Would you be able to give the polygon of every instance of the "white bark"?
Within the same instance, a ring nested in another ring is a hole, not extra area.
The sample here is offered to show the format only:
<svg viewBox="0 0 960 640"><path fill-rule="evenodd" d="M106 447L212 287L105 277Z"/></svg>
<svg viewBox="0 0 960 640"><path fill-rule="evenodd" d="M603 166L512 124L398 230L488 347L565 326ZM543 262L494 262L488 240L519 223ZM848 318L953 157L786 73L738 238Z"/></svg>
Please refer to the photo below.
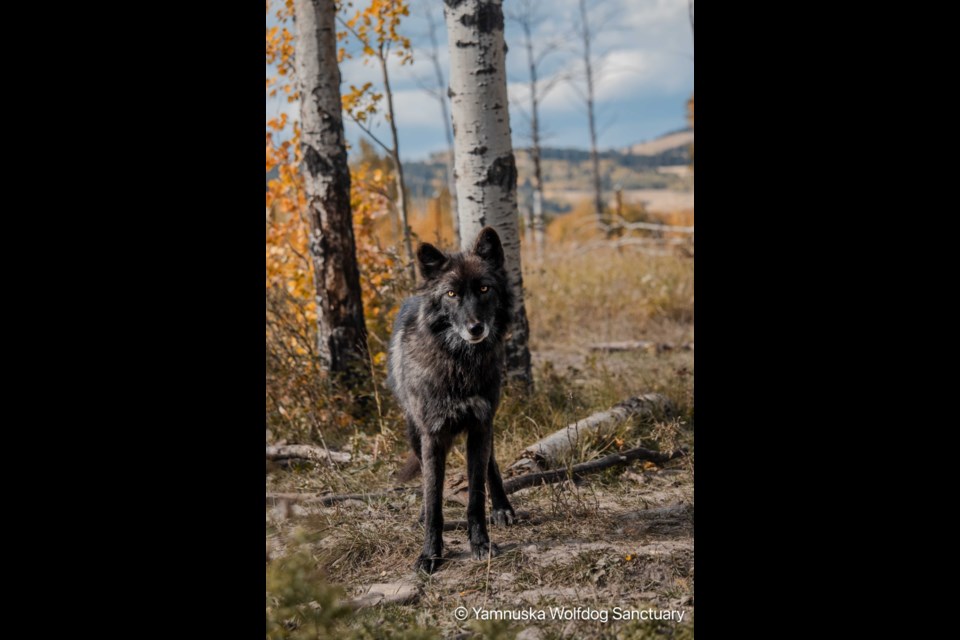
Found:
<svg viewBox="0 0 960 640"><path fill-rule="evenodd" d="M481 229L488 225L495 228L503 244L508 276L515 293L514 324L507 346L507 373L509 378L531 382L527 321L524 306L516 191L517 173L511 138L505 66L506 47L503 36L502 0L445 0L445 14L450 55L450 95L454 135L457 196L462 248L471 247Z"/></svg>
<svg viewBox="0 0 960 640"><path fill-rule="evenodd" d="M318 315L318 350L321 363L331 372L350 373L352 377L365 375L366 336L350 204L350 177L344 140L341 112L340 74L337 62L335 21L336 7L333 0L295 0L297 34L296 61L300 95L302 169L310 227L309 249L313 267Z"/></svg>

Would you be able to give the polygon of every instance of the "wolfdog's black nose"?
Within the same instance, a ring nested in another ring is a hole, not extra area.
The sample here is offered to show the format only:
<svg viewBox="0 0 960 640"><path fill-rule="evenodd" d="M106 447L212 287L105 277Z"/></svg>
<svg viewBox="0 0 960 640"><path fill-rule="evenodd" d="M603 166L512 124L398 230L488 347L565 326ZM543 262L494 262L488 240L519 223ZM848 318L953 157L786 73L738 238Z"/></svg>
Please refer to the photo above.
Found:
<svg viewBox="0 0 960 640"><path fill-rule="evenodd" d="M471 326L468 330L471 335L475 337L479 336L483 333L484 327L483 323L478 323Z"/></svg>

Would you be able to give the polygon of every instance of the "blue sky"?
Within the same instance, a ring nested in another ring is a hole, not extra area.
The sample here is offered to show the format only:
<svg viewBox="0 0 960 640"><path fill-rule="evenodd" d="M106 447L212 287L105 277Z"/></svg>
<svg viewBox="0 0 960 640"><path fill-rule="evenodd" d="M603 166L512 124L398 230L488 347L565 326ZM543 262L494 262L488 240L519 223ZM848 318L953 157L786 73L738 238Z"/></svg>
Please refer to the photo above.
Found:
<svg viewBox="0 0 960 640"><path fill-rule="evenodd" d="M693 90L693 48L687 0L587 0L592 22L605 22L592 47L604 59L596 91L598 110L597 123L600 149L624 147L686 126L686 102ZM562 77L541 104L540 118L546 134L543 146L589 148L586 108L581 97L584 83L576 33L577 0L541 0L533 3L545 16L534 32L535 47L556 41L560 48L545 59L540 78ZM432 63L418 49L429 46L424 10L432 10L436 19L442 68L448 74L448 57L441 0L411 0L411 14L399 30L413 41L414 64L401 66L391 61L390 67L402 159L424 160L431 152L446 148L439 102L421 88L421 84L435 85ZM527 59L520 28L508 18L506 25L508 88L511 100L510 114L515 148L529 145L529 125L520 108L526 106ZM370 81L379 89L380 75L378 67L358 56L341 64L342 88ZM266 109L268 119L283 110L298 118L299 105L267 98ZM346 137L354 145L364 133L345 119ZM390 128L378 117L373 131L387 142ZM517 0L504 0L504 12L516 10Z"/></svg>

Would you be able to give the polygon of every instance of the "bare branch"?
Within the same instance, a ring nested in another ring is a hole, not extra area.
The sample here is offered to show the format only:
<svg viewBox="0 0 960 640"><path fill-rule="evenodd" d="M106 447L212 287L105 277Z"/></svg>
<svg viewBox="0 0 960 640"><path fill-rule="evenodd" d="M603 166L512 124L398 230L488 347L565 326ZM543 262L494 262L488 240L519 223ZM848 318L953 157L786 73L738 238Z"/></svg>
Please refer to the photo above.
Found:
<svg viewBox="0 0 960 640"><path fill-rule="evenodd" d="M341 17L337 15L337 21L349 31L362 44L369 47L369 43L368 39L361 37L357 31L351 26Z"/></svg>
<svg viewBox="0 0 960 640"><path fill-rule="evenodd" d="M426 93L432 98L438 100L442 100L446 98L438 88L434 86L431 86L425 78L421 76L414 76L414 80L419 88Z"/></svg>
<svg viewBox="0 0 960 640"><path fill-rule="evenodd" d="M394 154L394 150L385 144L365 125L360 121L351 113L347 113L348 117L365 133L376 143L382 147L392 158Z"/></svg>
<svg viewBox="0 0 960 640"><path fill-rule="evenodd" d="M510 99L511 107L515 109L516 112L519 112L522 117L529 123L531 119L530 113L526 109L520 100L521 99ZM511 115L515 112L511 111Z"/></svg>
<svg viewBox="0 0 960 640"><path fill-rule="evenodd" d="M617 118L617 114L614 114L598 129L597 134L598 139L613 125Z"/></svg>
<svg viewBox="0 0 960 640"><path fill-rule="evenodd" d="M559 39L553 39L543 44L540 50L536 55L533 62L538 66L543 62L546 57L554 53L561 51L566 41Z"/></svg>
<svg viewBox="0 0 960 640"><path fill-rule="evenodd" d="M588 100L588 96L581 88L578 84L572 77L568 76L566 79L570 86L581 99L585 104Z"/></svg>
<svg viewBox="0 0 960 640"><path fill-rule="evenodd" d="M564 81L568 81L570 77L568 72L554 74L551 78L544 80L539 90L540 100L544 99L550 91Z"/></svg>

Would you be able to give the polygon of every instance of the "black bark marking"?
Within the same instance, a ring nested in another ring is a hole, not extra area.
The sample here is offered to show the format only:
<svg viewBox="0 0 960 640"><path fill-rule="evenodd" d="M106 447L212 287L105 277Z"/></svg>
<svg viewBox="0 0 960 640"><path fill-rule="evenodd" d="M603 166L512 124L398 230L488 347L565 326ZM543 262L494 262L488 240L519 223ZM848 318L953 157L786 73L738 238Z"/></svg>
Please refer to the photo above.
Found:
<svg viewBox="0 0 960 640"><path fill-rule="evenodd" d="M504 107L499 103L496 103L490 108L493 110L500 110Z"/></svg>
<svg viewBox="0 0 960 640"><path fill-rule="evenodd" d="M333 168L328 159L324 157L311 145L303 143L302 148L304 160L303 161L311 177L315 178L319 175L330 176L333 172Z"/></svg>
<svg viewBox="0 0 960 640"><path fill-rule="evenodd" d="M480 44L477 42L469 41L465 42L460 40L456 40L455 46L459 48L465 48L478 46Z"/></svg>
<svg viewBox="0 0 960 640"><path fill-rule="evenodd" d="M509 153L495 159L488 170L485 182L487 184L499 186L502 190L509 192L516 188L517 178L517 170L513 153Z"/></svg>
<svg viewBox="0 0 960 640"><path fill-rule="evenodd" d="M455 9L466 0L444 0L444 4L451 9Z"/></svg>
<svg viewBox="0 0 960 640"><path fill-rule="evenodd" d="M451 87L448 87L448 91L447 92L448 98L452 99L452 98L456 97L457 93L453 91Z"/></svg>
<svg viewBox="0 0 960 640"><path fill-rule="evenodd" d="M481 3L476 13L463 15L460 20L465 27L471 27L476 26L479 32L487 35L495 30L503 31L504 27L504 17L500 6L492 3ZM445 0L449 4L449 0Z"/></svg>
<svg viewBox="0 0 960 640"><path fill-rule="evenodd" d="M323 108L324 102L324 87L321 86L316 88L311 92L314 99L316 109L320 117L323 124L323 131L334 133L341 122L341 120Z"/></svg>
<svg viewBox="0 0 960 640"><path fill-rule="evenodd" d="M482 145L480 146L468 151L469 154L480 155L484 154L487 150L488 148L485 146Z"/></svg>
<svg viewBox="0 0 960 640"><path fill-rule="evenodd" d="M492 65L488 65L488 66L477 70L475 73L477 75L485 75L492 74L496 73L496 69Z"/></svg>

